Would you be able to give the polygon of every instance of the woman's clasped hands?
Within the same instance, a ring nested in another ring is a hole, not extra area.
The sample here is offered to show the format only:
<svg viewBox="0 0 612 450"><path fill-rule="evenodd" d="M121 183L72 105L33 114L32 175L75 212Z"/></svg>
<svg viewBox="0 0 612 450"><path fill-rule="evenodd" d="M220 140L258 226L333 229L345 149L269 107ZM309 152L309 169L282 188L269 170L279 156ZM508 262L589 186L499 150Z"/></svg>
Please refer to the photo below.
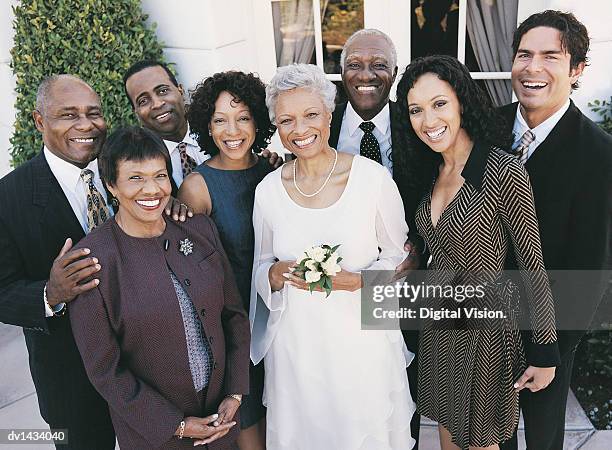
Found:
<svg viewBox="0 0 612 450"><path fill-rule="evenodd" d="M282 289L285 283L302 290L309 290L309 284L303 279L292 273L292 269L297 266L294 261L278 261L270 267L268 275L272 291L278 291ZM362 279L359 273L350 272L343 269L332 277L333 283L332 290L356 291L362 287ZM322 288L316 288L317 291L322 291Z"/></svg>
<svg viewBox="0 0 612 450"><path fill-rule="evenodd" d="M200 439L193 444L195 445L203 445L211 442L225 435L237 422L229 422L215 426L215 423L218 423L219 414L214 414L203 418L190 416L184 419L185 425L181 435L180 425L175 433L176 436L180 436L187 438Z"/></svg>

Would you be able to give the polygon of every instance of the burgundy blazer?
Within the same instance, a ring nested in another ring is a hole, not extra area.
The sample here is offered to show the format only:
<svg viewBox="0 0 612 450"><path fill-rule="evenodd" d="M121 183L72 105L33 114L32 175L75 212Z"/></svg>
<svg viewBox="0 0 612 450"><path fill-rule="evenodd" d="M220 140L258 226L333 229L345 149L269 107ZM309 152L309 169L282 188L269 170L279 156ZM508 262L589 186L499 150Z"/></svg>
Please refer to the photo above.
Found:
<svg viewBox="0 0 612 450"><path fill-rule="evenodd" d="M158 448L194 448L192 439L178 440L173 434L185 416L203 417L215 413L224 396L234 393L248 394L250 325L214 223L206 216L198 215L181 224L166 218L166 231L157 238L134 238L124 233L113 218L79 242L78 247L87 247L100 260L99 287L79 296L68 308L75 339L91 382L108 403L120 446L131 450ZM190 370L182 315L169 270L175 274L190 297L198 313L213 354L214 361L205 401L196 393ZM239 431L238 424L225 437L210 444L209 449L222 449L232 446ZM193 243L193 252L187 255L180 251L180 241L187 238Z"/></svg>

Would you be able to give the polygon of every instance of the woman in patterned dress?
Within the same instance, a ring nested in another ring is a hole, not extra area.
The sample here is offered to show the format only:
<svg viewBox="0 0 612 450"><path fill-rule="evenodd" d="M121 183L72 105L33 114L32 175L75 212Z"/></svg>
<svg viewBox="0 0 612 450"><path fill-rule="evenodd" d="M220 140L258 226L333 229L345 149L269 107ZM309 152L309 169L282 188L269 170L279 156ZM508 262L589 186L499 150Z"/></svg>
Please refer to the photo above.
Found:
<svg viewBox="0 0 612 450"><path fill-rule="evenodd" d="M467 68L452 57L436 56L417 59L407 67L396 92L400 109L411 125L407 138L410 142L414 188L422 190L424 195L416 214L417 227L432 255L430 267L435 280L454 285L476 283L489 280L483 300L468 299L463 306L489 307L503 310L508 318L489 326L481 326L470 320L448 321L435 327L429 322L424 325L420 340L418 409L420 413L438 422L442 449L499 449L498 444L510 438L516 429L519 416L518 392L522 387L535 391L546 387L552 380L559 361L552 297L543 263L538 226L529 179L524 167L516 157L501 150L509 148L511 137L504 134L504 129L487 96L472 79ZM505 283L499 281L508 252L514 252L528 296L531 324L531 338L525 355L520 333L511 313L510 302Z"/></svg>
<svg viewBox="0 0 612 450"><path fill-rule="evenodd" d="M245 309L249 309L254 240L252 218L255 188L264 177L273 170L272 162L258 155L266 148L275 129L270 121L265 101L265 85L257 76L237 71L228 71L215 74L201 82L192 94L192 101L187 115L191 129L200 147L213 157L194 169L193 173L187 176L178 193L179 199L190 206L194 212L208 215L215 223L235 276ZM265 409L262 403L263 381L263 363L256 366L250 365L250 393L243 398L240 411L241 429L238 444L241 450L263 450L265 446Z"/></svg>

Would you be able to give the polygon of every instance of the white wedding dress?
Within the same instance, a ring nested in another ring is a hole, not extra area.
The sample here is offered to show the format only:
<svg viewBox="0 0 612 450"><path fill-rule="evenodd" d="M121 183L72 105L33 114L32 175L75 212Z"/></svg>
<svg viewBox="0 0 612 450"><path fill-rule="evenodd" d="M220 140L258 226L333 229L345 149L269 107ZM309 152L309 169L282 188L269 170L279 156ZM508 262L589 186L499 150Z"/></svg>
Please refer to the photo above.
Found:
<svg viewBox="0 0 612 450"><path fill-rule="evenodd" d="M361 331L360 292L333 291L327 299L322 292L311 293L286 285L282 291L272 293L268 279L269 268L277 260L296 260L309 247L320 244L341 245L338 251L343 259L340 264L344 270L356 272L366 269L393 270L406 256L403 247L407 233L403 205L397 188L384 166L355 155L347 185L339 200L328 208L314 209L301 207L290 198L282 184L280 168L266 177L257 187L254 208L255 254L250 315L252 330L251 356L254 362L265 361L264 403L267 407L267 450L409 450L414 442L410 433L410 421L415 410L406 375L406 368L413 356L406 348L400 331Z"/></svg>

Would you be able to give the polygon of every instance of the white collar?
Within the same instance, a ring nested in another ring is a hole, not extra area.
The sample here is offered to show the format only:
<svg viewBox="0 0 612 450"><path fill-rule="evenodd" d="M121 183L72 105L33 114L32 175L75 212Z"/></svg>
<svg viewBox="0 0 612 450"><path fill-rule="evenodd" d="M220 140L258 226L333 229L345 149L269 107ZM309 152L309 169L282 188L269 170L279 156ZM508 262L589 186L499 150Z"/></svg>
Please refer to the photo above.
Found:
<svg viewBox="0 0 612 450"><path fill-rule="evenodd" d="M344 117L344 124L348 127L349 135L353 136L361 124L364 121L353 108L350 102L348 102ZM383 135L387 134L390 124L390 120L389 103L387 102L383 108L375 117L370 120Z"/></svg>
<svg viewBox="0 0 612 450"><path fill-rule="evenodd" d="M192 137L190 133L190 129L189 124L186 133L183 139L179 142L168 140L163 140L170 154L175 151L180 142L184 142L189 146L195 147L199 149L199 146L196 140Z"/></svg>
<svg viewBox="0 0 612 450"><path fill-rule="evenodd" d="M514 129L515 135L515 139L520 139L526 130L531 130L535 136L535 142L540 143L544 141L568 109L570 105L569 97L562 107L543 122L534 128L530 129L520 110L520 104L518 105L517 110Z"/></svg>
<svg viewBox="0 0 612 450"><path fill-rule="evenodd" d="M76 191L80 181L81 181L81 173L82 169L60 158L53 153L44 145L44 154L47 162L53 174L57 180L68 187L73 191ZM99 176L98 163L96 158L85 167L94 172L94 180L100 177Z"/></svg>

